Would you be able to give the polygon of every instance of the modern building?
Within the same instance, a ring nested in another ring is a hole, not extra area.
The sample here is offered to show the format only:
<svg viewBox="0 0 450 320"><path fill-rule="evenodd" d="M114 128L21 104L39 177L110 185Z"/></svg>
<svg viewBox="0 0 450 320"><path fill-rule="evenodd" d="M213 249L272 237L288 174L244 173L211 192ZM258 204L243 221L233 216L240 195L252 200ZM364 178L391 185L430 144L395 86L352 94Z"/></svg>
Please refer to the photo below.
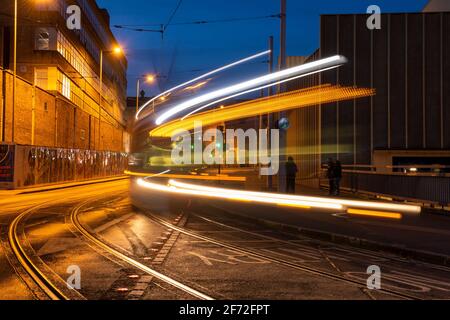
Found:
<svg viewBox="0 0 450 320"><path fill-rule="evenodd" d="M14 1L8 1L0 7L0 65L2 69L1 112L1 130L0 137L2 142L12 142L20 144L83 149L122 151L126 136L123 113L126 107L126 81L127 60L123 54L115 55L112 50L119 45L109 27L109 16L107 10L98 7L95 0L54 0L42 1L18 0L18 20L16 106L12 105L12 81L14 42L13 44ZM67 7L71 5L77 5L81 10L81 30L69 30L67 26ZM100 76L100 61L103 57L103 72ZM104 83L100 88L100 77Z"/></svg>
<svg viewBox="0 0 450 320"><path fill-rule="evenodd" d="M289 114L291 125L287 135L290 153L296 155L302 178L315 184L322 164L329 158L339 159L343 164L359 170L375 170L379 173L393 173L401 166L417 167L414 172L421 172L421 166L440 165L450 165L450 77L450 12L432 12L381 14L381 29L369 30L366 23L369 16L365 14L321 15L320 48L305 61L311 61L337 54L346 56L349 63L339 68L290 83L289 88L294 89L324 84L333 84L372 88L376 89L376 95L367 98L314 106L297 110ZM435 7L432 0L426 8Z"/></svg>

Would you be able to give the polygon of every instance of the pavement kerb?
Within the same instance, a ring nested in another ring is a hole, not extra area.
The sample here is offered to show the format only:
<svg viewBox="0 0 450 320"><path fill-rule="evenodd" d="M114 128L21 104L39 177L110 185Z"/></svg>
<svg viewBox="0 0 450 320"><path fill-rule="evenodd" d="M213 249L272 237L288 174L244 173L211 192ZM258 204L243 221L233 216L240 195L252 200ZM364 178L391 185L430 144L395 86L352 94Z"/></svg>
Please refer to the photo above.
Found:
<svg viewBox="0 0 450 320"><path fill-rule="evenodd" d="M70 182L62 184L52 185L48 185L34 188L26 189L16 189L17 193L14 194L28 194L63 189L87 185L90 185L102 183L115 181L120 180L127 179L130 177L127 175L122 175L101 179L90 180L86 180L75 182Z"/></svg>

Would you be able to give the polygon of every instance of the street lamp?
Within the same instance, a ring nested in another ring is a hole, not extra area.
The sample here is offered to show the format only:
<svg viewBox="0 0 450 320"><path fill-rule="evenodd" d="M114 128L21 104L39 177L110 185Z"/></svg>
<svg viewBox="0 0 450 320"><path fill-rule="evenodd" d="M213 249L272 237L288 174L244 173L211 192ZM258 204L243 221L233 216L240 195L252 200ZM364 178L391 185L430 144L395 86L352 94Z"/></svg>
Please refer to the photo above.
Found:
<svg viewBox="0 0 450 320"><path fill-rule="evenodd" d="M112 53L117 56L122 54L123 52L122 48L120 46L116 46L111 50L106 50L100 49L100 75L99 96L99 125L99 133L97 149L100 147L101 139L101 118L102 102L102 98L103 74L103 54L106 53Z"/></svg>
<svg viewBox="0 0 450 320"><path fill-rule="evenodd" d="M138 78L137 81L137 87L136 106L136 115L139 109L139 103L138 99L140 90L140 79L145 78L146 82L149 83L153 83L158 79L163 78L167 78L167 77L162 75L156 74L147 74L149 75L144 75ZM155 104L155 100L153 100L153 106L152 108L154 113ZM161 100L165 100L165 97L161 97Z"/></svg>
<svg viewBox="0 0 450 320"><path fill-rule="evenodd" d="M14 142L14 131L15 117L16 95L16 89L17 67L17 32L18 10L18 1L16 0L14 2L14 38L13 67L13 92L12 113L12 125L11 138L13 144Z"/></svg>
<svg viewBox="0 0 450 320"><path fill-rule="evenodd" d="M147 74L149 75L144 75L140 77L137 78L137 82L136 101L136 114L138 111L139 107L139 103L140 85L140 80L144 78L147 83L151 83L155 82L156 76L151 74Z"/></svg>

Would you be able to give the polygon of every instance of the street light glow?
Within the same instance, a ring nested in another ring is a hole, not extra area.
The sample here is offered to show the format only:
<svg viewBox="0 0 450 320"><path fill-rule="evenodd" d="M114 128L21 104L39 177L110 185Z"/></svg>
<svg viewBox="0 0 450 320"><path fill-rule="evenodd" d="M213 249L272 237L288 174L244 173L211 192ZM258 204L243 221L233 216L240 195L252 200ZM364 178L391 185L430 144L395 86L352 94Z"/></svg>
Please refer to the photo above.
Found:
<svg viewBox="0 0 450 320"><path fill-rule="evenodd" d="M113 50L114 54L118 55L122 53L123 51L121 47L119 46L115 46Z"/></svg>

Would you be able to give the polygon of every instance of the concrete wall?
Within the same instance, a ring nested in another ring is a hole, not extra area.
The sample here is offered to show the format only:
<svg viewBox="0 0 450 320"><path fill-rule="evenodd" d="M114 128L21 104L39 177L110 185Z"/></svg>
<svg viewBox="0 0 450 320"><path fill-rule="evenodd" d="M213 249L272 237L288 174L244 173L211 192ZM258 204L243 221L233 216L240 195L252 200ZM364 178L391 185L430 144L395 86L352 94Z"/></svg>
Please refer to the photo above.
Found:
<svg viewBox="0 0 450 320"><path fill-rule="evenodd" d="M342 54L348 58L348 63L340 68L322 73L321 83L339 84L348 86L371 87L377 89L374 97L334 103L322 106L321 114L322 130L322 147L330 146L329 150L323 149L322 161L329 157L338 158L345 164L370 164L372 160L372 151L378 149L447 150L450 146L450 130L447 124L450 120L450 54L449 49L450 13L434 13L382 14L381 30L369 30L366 26L367 15L324 15L321 20L321 58L336 54Z"/></svg>

